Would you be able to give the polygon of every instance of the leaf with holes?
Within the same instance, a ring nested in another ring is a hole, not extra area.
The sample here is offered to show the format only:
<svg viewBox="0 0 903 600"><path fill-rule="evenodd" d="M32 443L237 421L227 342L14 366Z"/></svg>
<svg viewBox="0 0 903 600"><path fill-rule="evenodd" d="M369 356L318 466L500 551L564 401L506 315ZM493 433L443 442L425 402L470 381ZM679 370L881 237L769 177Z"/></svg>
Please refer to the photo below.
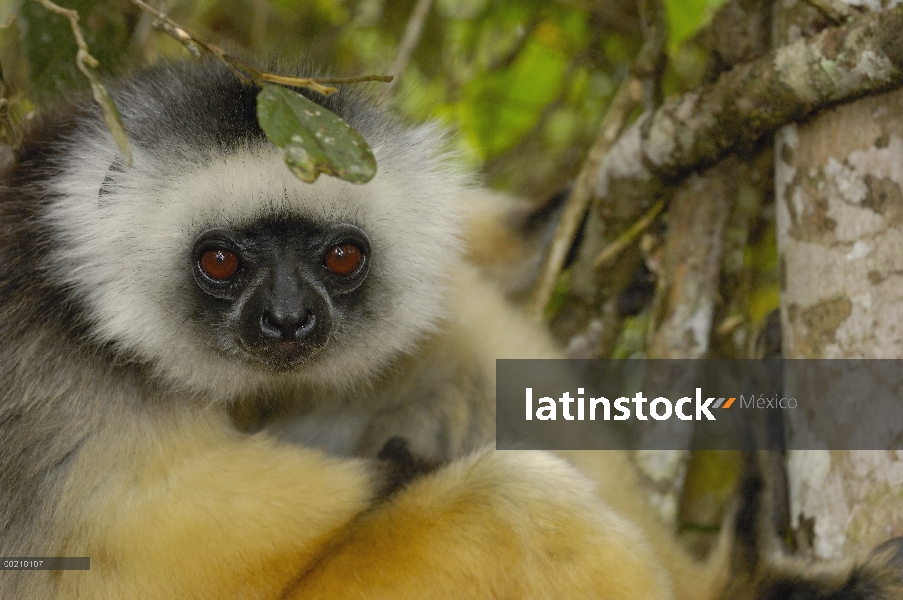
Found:
<svg viewBox="0 0 903 600"><path fill-rule="evenodd" d="M296 176L306 182L313 183L322 172L353 183L367 183L376 173L376 162L372 151L359 133L352 128L339 117L298 93L282 86L265 84L257 97L257 113L259 124L269 140L282 150L286 163Z"/></svg>

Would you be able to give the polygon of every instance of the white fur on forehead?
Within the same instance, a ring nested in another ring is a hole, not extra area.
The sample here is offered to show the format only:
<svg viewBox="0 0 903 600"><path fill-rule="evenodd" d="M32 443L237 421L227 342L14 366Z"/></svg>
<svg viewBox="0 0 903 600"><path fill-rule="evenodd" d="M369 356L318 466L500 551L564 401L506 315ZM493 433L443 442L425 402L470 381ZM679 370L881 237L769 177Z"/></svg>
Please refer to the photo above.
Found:
<svg viewBox="0 0 903 600"><path fill-rule="evenodd" d="M286 167L278 150L270 145L241 148L227 155L200 158L185 155L185 148L134 149L133 166L110 172L117 155L107 134L98 131L73 145L73 155L49 184L58 198L47 213L62 242L53 256L52 272L85 298L96 337L155 364L168 379L178 381L192 389L228 395L271 380L274 376L200 346L186 307L179 304L191 282L189 255L197 235L212 227L238 227L272 215L296 215L322 223L352 223L366 230L372 247L371 276L381 284L374 291L392 306L386 315L375 315L362 331L342 331L325 351L329 359L311 363L301 375L340 385L354 384L367 377L400 352L408 351L443 315L444 277L458 253L458 205L463 176L450 171L438 154L439 136L433 127L425 127L372 140L378 163L378 174L366 185L355 185L322 175L313 185L299 181ZM106 193L98 196L102 184Z"/></svg>

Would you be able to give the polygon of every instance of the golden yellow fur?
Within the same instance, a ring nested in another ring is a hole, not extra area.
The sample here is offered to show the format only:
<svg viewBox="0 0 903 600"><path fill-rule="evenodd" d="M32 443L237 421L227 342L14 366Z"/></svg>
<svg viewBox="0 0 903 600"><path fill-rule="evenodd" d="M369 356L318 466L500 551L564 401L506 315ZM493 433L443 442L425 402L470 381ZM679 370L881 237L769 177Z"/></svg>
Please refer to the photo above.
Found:
<svg viewBox="0 0 903 600"><path fill-rule="evenodd" d="M657 557L636 526L597 499L590 481L548 453L485 450L419 480L388 500L372 504L375 482L362 461L330 459L319 452L280 444L263 435L243 436L234 432L226 421L206 413L175 423L135 423L136 428L148 428L132 438L116 427L84 449L61 499L61 514L68 514L71 533L59 553L92 557L92 571L58 572L59 598L119 599L296 598L556 598L671 599L671 587ZM121 439L141 440L126 447Z"/></svg>
<svg viewBox="0 0 903 600"><path fill-rule="evenodd" d="M670 587L656 558L634 526L595 498L590 483L558 459L543 453L488 451L458 462L436 474L417 481L390 502L376 507L356 523L310 571L304 574L286 598L552 598L671 599Z"/></svg>
<svg viewBox="0 0 903 600"><path fill-rule="evenodd" d="M225 418L214 414L195 414L176 422L163 415L132 426L143 431L122 431L121 425L110 429L107 436L95 438L80 454L62 497L58 512L68 520L57 525L72 532L59 550L61 555L92 557L92 571L61 572L58 597L94 599L154 598L272 598L319 554L324 544L370 504L374 479L361 461L332 459L319 452L279 444L264 436L243 436L233 431Z"/></svg>
<svg viewBox="0 0 903 600"><path fill-rule="evenodd" d="M620 452L573 454L596 479L595 483L550 453L482 450L418 480L388 499L377 498L380 482L366 460L330 458L322 452L279 442L266 433L238 434L219 410L195 410L175 415L150 411L127 425L117 422L82 447L62 496L58 512L68 520L57 525L71 531L58 553L92 557L91 572L58 572L58 597L103 599L312 598L565 598L656 599L705 597L696 594L675 596L667 567L679 549L667 533L651 544L644 532L624 515L648 519L643 525L658 525L644 508L626 456ZM496 357L556 355L550 341L467 267L460 268L449 305L456 311L443 339L444 350L471 348L488 375ZM699 591L701 571L681 556L676 566L690 568ZM620 511L599 499L606 495Z"/></svg>

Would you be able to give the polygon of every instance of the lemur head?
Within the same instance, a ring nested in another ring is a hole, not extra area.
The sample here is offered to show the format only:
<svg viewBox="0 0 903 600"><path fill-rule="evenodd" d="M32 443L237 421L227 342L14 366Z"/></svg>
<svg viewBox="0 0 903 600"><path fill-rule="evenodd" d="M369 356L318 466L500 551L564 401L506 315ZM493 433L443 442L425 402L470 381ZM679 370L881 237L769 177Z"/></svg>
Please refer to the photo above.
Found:
<svg viewBox="0 0 903 600"><path fill-rule="evenodd" d="M206 393L232 395L273 380L298 379L346 385L365 380L435 327L441 317L448 269L458 257L456 198L464 181L441 156L442 139L435 127L405 128L365 103L346 94L320 101L360 131L376 153L378 173L367 185L355 185L324 176L311 185L298 180L285 165L280 151L266 140L256 120L256 88L244 85L219 65L206 63L160 67L134 77L114 93L133 147L133 164L125 166L99 116L90 117L65 140L46 185L51 200L44 214L62 242L51 253L49 272L68 286L83 305L93 337L131 359L145 362L166 380Z"/></svg>

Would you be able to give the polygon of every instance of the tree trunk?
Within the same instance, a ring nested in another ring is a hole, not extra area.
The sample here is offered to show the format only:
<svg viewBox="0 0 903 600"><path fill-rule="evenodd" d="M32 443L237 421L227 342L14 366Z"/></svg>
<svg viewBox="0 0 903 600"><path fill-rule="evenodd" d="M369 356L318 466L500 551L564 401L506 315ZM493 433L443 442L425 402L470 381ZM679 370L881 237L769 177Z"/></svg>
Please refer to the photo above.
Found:
<svg viewBox="0 0 903 600"><path fill-rule="evenodd" d="M805 123L783 127L775 139L775 178L782 295L781 306L785 358L903 358L903 126L903 91L896 91L825 110ZM790 451L788 471L790 483L791 523L800 546L825 559L868 550L890 537L903 534L903 453L895 451L815 451ZM817 29L825 17L814 12L810 3L782 0L776 3L775 41L786 42ZM903 381L887 382L897 394L903 387Z"/></svg>

